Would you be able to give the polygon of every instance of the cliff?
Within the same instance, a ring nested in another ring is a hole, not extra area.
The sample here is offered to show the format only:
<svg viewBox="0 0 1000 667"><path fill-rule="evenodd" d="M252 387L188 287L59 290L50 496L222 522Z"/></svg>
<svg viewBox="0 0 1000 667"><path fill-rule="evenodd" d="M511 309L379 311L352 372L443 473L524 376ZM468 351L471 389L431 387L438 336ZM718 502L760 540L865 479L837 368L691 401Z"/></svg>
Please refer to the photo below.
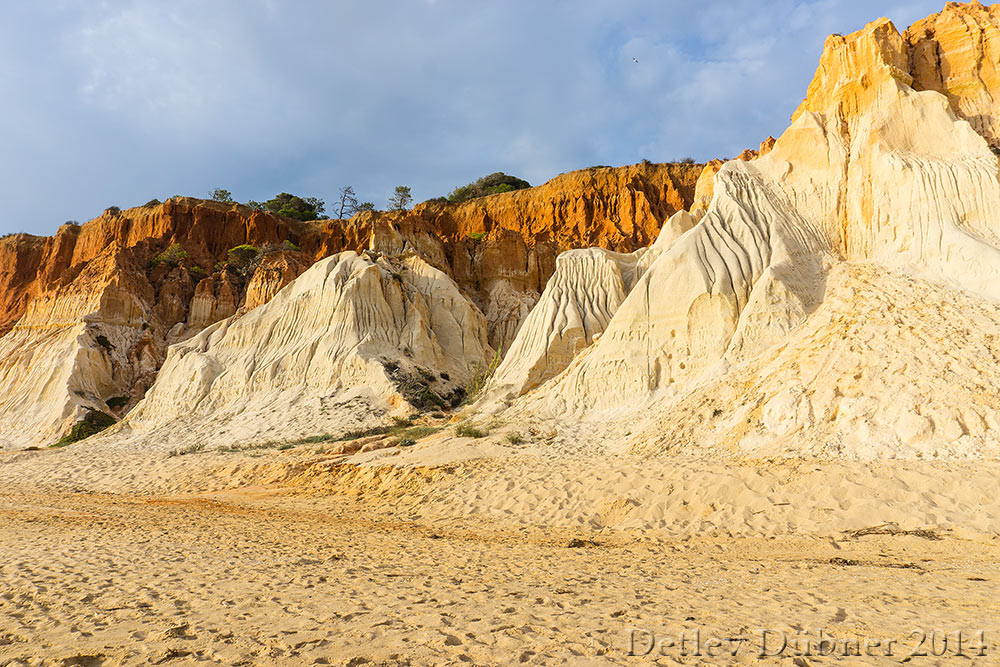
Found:
<svg viewBox="0 0 1000 667"><path fill-rule="evenodd" d="M54 440L92 410L124 415L153 383L170 344L184 341L214 323L265 304L317 260L347 250L371 250L377 255L404 256L415 253L449 277L486 314L492 344L509 341L553 272L557 253L569 248L593 244L630 252L649 243L669 215L690 204L700 166L643 164L620 168L595 168L562 175L539 187L455 204L428 201L410 211L363 213L349 220L301 222L242 206L178 197L158 205L106 213L83 225L64 224L53 237L44 238L21 234L0 239L0 359L0 446L43 444ZM231 248L252 246L247 255L230 255Z"/></svg>
<svg viewBox="0 0 1000 667"><path fill-rule="evenodd" d="M175 198L156 206L134 208L116 213L107 212L84 225L65 224L51 237L38 237L20 234L0 239L0 334L7 333L25 312L32 301L47 292L67 288L75 283L74 292L83 293L90 289L76 280L86 266L103 254L114 251L121 258L123 270L132 270L125 265L130 259L139 265L149 265L154 256L175 244L180 245L187 255L183 263L184 268L199 267L204 274L215 273L214 264L227 260L227 250L239 245L277 246L286 240L297 241L308 229L303 223L240 206L232 206L188 198ZM162 291L168 282L182 280L181 272L167 270L170 265L165 263L156 271L144 271L156 293ZM184 319L182 315L171 319L171 325Z"/></svg>
<svg viewBox="0 0 1000 667"><path fill-rule="evenodd" d="M1000 97L1000 5L984 6L978 2L963 3L949 2L942 11L915 23L903 34L908 60L908 69L914 90L926 90L940 92L947 97L952 111L959 117L967 121L992 147L1000 149L1000 115L998 108Z"/></svg>
<svg viewBox="0 0 1000 667"><path fill-rule="evenodd" d="M704 164L638 164L619 168L595 167L559 175L541 186L472 200L458 205L432 201L417 205L411 212L366 214L350 222L372 229L371 249L391 254L413 249L450 275L486 314L492 346L507 348L523 318L535 303L555 269L557 255L565 250L595 246L618 252L632 252L651 244L669 216L692 205L696 184Z"/></svg>
<svg viewBox="0 0 1000 667"><path fill-rule="evenodd" d="M564 371L513 401L499 418L518 422L546 420L590 423L607 439L646 453L679 452L747 457L946 458L992 457L1000 454L999 404L985 388L1000 380L996 335L1000 328L1000 223L1000 166L990 144L997 88L989 77L996 8L953 4L904 35L884 18L855 33L829 37L813 80L789 127L760 158L711 165L713 191L703 218L655 259L609 317L600 336L574 356ZM531 318L518 338L544 340L551 328L545 317ZM594 274L593 284L573 284L576 294L601 294L607 280ZM928 39L940 45L934 61L927 59ZM922 68L941 67L937 80Z"/></svg>
<svg viewBox="0 0 1000 667"><path fill-rule="evenodd" d="M4 309L0 321L8 331L0 339L0 446L51 443L93 410L119 416L128 410L153 382L168 345L186 338L213 322L236 313L250 285L253 298L279 289L269 270L275 262L296 262L299 253L281 249L281 244L298 238L305 228L299 223L244 207L180 198L159 205L106 213L83 226L66 224L50 239L18 235L0 240L0 255L4 260L0 281ZM228 250L247 243L266 250L247 267L231 263ZM280 276L286 282L294 277L287 271Z"/></svg>
<svg viewBox="0 0 1000 667"><path fill-rule="evenodd" d="M494 347L509 350L475 409L499 423L544 424L554 434L569 421L569 447L743 457L970 458L1000 456L1000 403L989 388L1000 383L1000 164L996 141L997 7L953 4L903 33L883 18L852 34L830 36L806 95L783 135L724 163L590 168L560 176L541 186L457 204L432 200L407 211L361 214L349 220L298 223L241 207L183 199L103 217L45 240L17 235L1 242L5 320L15 323L0 341L0 446L43 445L92 410L126 412L156 379L147 399L115 431L182 441L211 433L235 440L361 423L416 407L426 388L448 403Z"/></svg>
<svg viewBox="0 0 1000 667"><path fill-rule="evenodd" d="M401 259L376 258L347 251L317 262L270 301L241 317L220 321L189 340L172 347L149 395L111 432L178 445L198 445L210 440L214 446L228 446L313 435L378 424L389 412L404 418L417 409L437 409L459 403L474 369L485 364L493 353L486 342L485 319L446 275L413 254Z"/></svg>

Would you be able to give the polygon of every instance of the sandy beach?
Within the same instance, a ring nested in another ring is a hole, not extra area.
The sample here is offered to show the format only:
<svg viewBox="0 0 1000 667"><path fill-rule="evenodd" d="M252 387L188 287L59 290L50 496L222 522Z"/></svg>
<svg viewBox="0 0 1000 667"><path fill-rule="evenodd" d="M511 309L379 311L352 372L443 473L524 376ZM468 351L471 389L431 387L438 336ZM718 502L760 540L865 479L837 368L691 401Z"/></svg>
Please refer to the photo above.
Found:
<svg viewBox="0 0 1000 667"><path fill-rule="evenodd" d="M769 468L662 459L589 465L534 457L476 458L425 466L403 465L399 458L433 458L433 451L385 450L379 462L337 464L307 448L231 455L118 454L118 468L95 465L115 450L83 444L79 448L3 455L0 502L0 665L38 665L685 664L897 664L911 654L923 664L948 664L961 651L982 664L993 664L998 654L1000 555L995 498L986 496L993 463L877 466L805 463ZM128 470L149 481L163 468L159 488L128 489ZM820 629L840 642L834 656L821 656ZM632 489L631 496L609 501L619 487ZM922 491L934 481L952 495ZM46 465L57 465L63 476L45 477ZM125 489L109 494L116 479Z"/></svg>

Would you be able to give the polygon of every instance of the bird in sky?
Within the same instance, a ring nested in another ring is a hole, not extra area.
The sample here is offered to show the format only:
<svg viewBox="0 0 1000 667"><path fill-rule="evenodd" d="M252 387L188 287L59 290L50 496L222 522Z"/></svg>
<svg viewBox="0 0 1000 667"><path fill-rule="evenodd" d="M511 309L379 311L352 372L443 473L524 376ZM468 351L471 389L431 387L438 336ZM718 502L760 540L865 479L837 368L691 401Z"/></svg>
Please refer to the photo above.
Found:
<svg viewBox="0 0 1000 667"><path fill-rule="evenodd" d="M636 63L640 62L637 59L637 58L633 57L633 61Z"/></svg>

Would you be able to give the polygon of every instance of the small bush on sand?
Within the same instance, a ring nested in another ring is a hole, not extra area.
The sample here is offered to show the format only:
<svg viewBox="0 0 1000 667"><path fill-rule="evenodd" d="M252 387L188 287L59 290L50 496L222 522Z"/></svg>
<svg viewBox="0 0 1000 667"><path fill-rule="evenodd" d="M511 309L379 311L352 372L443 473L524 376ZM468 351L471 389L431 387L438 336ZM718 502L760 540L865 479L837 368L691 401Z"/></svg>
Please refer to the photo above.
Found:
<svg viewBox="0 0 1000 667"><path fill-rule="evenodd" d="M456 434L461 437L482 438L488 436L488 431L482 429L470 424L461 424L456 427Z"/></svg>
<svg viewBox="0 0 1000 667"><path fill-rule="evenodd" d="M473 368L472 378L465 387L466 401L470 403L475 401L479 396L490 378L494 374L502 359L503 342L501 341L493 357L487 365L483 366L481 363L477 362Z"/></svg>
<svg viewBox="0 0 1000 667"><path fill-rule="evenodd" d="M205 450L205 447L204 443L199 443L180 449L171 450L168 454L169 457L181 456L191 454L199 453Z"/></svg>
<svg viewBox="0 0 1000 667"><path fill-rule="evenodd" d="M112 425L117 421L111 416L103 412L91 409L81 421L73 425L69 432L51 447L63 447L82 440L102 431Z"/></svg>

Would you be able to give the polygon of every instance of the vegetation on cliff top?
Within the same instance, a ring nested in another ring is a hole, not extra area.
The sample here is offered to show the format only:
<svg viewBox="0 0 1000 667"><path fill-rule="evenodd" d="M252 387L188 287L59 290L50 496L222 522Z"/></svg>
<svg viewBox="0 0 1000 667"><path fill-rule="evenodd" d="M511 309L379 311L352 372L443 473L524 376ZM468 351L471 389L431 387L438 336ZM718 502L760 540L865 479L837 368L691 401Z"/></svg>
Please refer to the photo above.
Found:
<svg viewBox="0 0 1000 667"><path fill-rule="evenodd" d="M390 210L403 210L407 209L413 198L409 186L400 185L395 188L393 195L390 196L388 200L388 205Z"/></svg>
<svg viewBox="0 0 1000 667"><path fill-rule="evenodd" d="M248 201L247 205L255 209L269 211L287 217L303 221L322 219L325 212L325 202L321 199L314 197L303 198L286 192L282 192L266 202Z"/></svg>
<svg viewBox="0 0 1000 667"><path fill-rule="evenodd" d="M528 181L500 172L495 173L482 177L467 185L456 188L448 197L448 202L457 203L484 196L517 190L531 187Z"/></svg>

